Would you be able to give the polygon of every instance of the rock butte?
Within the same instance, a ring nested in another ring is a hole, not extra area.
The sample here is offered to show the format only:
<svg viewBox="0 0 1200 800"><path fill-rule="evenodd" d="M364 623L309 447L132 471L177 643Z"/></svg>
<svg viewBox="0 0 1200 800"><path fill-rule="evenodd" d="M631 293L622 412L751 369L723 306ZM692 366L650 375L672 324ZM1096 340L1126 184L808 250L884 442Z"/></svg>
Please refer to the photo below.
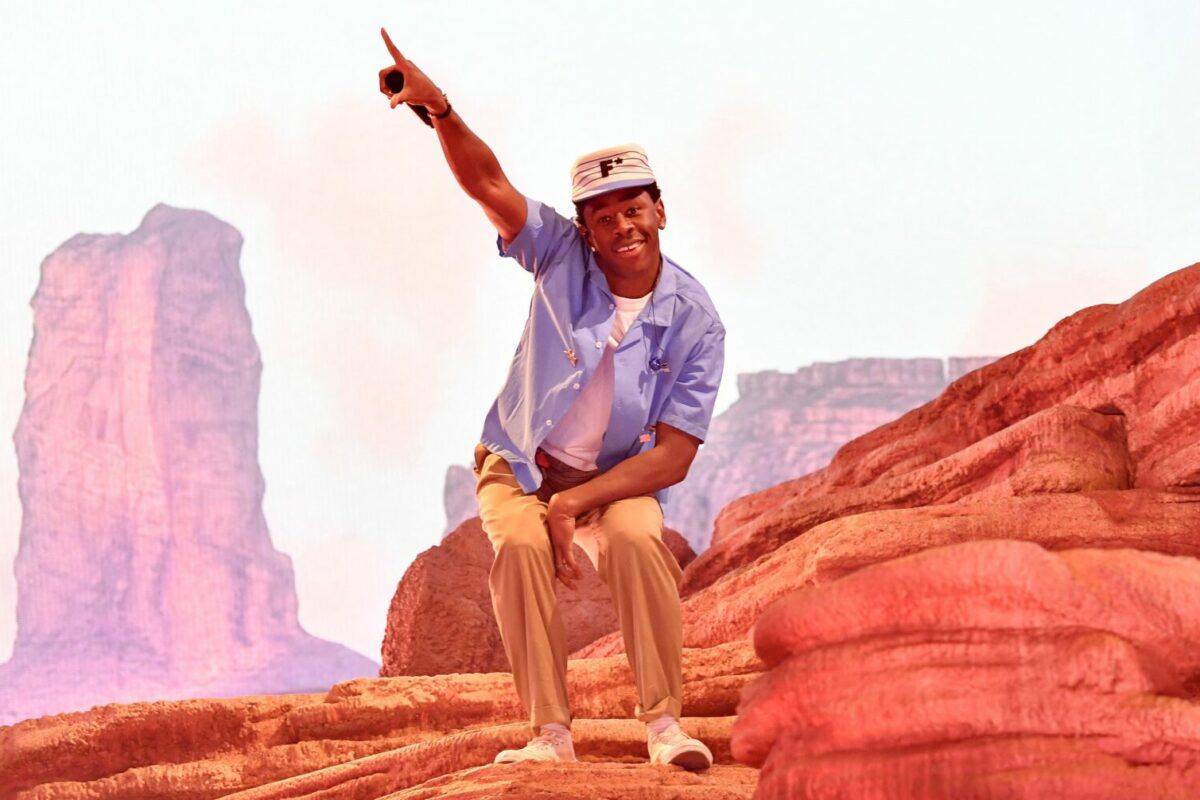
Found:
<svg viewBox="0 0 1200 800"><path fill-rule="evenodd" d="M1166 277L1121 305L1089 308L1061 322L1036 344L954 381L936 400L848 444L819 472L734 501L719 516L713 547L685 568L685 727L712 743L718 765L700 776L646 765L641 726L628 718L634 702L629 670L613 635L602 637L575 654L568 672L582 764L499 768L488 764L496 750L522 742L527 734L505 672L352 679L322 694L135 704L30 720L0 730L0 771L13 797L462 798L494 797L717 798L1193 798L1200 795L1200 526L1200 405L1196 398L1200 343L1200 264ZM477 551L480 539L467 524L446 550ZM437 555L404 582L436 584Z"/></svg>
<svg viewBox="0 0 1200 800"><path fill-rule="evenodd" d="M264 482L259 466L257 404L262 363L252 332L238 260L243 240L235 229L208 214L158 205L130 235L76 235L45 259L33 301L34 336L25 377L26 400L15 434L23 518L17 562L17 634L12 658L0 667L0 723L89 707L99 702L311 691L348 678L378 674L378 665L344 646L309 635L300 625L291 559L273 547L262 510Z"/></svg>

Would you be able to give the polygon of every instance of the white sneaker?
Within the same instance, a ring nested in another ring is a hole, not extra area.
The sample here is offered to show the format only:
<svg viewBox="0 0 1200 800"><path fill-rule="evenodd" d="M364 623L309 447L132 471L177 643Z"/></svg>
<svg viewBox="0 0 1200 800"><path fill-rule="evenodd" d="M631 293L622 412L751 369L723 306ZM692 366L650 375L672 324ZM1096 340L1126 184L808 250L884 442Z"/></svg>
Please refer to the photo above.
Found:
<svg viewBox="0 0 1200 800"><path fill-rule="evenodd" d="M710 768L713 758L710 749L700 741L690 737L682 731L677 721L671 717L664 717L647 724L647 735L650 764L671 764L693 771Z"/></svg>
<svg viewBox="0 0 1200 800"><path fill-rule="evenodd" d="M529 741L527 745L520 749L502 751L494 758L494 763L501 764L529 761L560 762L574 762L576 759L570 732L565 726L553 723L541 727L539 734Z"/></svg>

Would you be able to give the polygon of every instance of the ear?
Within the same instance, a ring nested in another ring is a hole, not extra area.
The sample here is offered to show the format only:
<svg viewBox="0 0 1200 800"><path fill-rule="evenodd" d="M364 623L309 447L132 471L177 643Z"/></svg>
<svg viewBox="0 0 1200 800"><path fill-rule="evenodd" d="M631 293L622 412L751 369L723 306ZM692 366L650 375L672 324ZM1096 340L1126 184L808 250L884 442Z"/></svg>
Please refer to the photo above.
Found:
<svg viewBox="0 0 1200 800"><path fill-rule="evenodd" d="M661 230L666 228L667 218L664 205L661 198L655 202L655 206L659 219L658 228Z"/></svg>
<svg viewBox="0 0 1200 800"><path fill-rule="evenodd" d="M573 220L578 232L590 249L594 252L597 250L590 231L584 223L577 217Z"/></svg>

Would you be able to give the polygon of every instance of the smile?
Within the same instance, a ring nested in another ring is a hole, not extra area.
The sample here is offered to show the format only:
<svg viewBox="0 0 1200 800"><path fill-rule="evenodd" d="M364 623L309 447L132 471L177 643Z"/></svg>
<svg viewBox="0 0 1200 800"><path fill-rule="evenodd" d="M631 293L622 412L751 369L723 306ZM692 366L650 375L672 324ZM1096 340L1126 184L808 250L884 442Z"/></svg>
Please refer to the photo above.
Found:
<svg viewBox="0 0 1200 800"><path fill-rule="evenodd" d="M622 254L633 252L643 247L645 243L643 239L642 241L635 242L627 245L623 245L617 248L616 247L616 252Z"/></svg>

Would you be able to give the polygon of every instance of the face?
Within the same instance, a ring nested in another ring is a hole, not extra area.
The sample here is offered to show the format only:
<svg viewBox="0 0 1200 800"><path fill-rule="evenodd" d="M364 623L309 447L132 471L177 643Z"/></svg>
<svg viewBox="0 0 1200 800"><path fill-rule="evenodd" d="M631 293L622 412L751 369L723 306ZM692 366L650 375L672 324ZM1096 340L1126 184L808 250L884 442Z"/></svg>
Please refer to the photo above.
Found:
<svg viewBox="0 0 1200 800"><path fill-rule="evenodd" d="M639 286L648 279L652 283L660 265L659 231L666 227L666 214L661 200L651 201L649 193L642 186L610 192L587 201L583 208L583 234L595 253L599 265L616 289L616 284Z"/></svg>

